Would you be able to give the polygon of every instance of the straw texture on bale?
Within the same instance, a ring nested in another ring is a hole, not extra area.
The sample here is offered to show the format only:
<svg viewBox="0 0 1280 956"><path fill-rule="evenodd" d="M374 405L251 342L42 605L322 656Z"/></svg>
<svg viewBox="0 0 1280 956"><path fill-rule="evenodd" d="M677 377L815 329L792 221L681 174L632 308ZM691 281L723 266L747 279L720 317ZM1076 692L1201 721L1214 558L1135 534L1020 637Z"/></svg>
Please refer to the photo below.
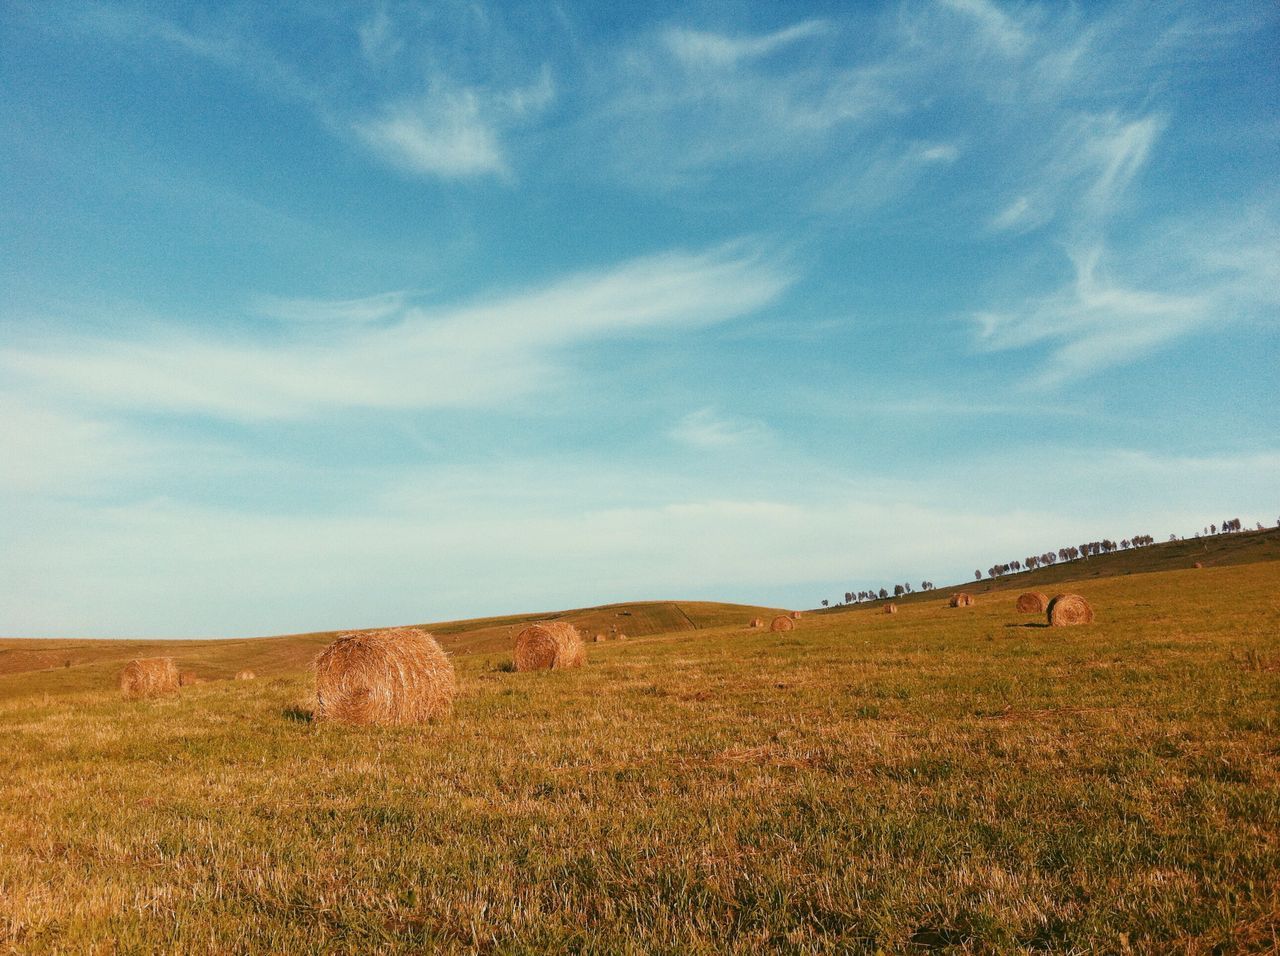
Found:
<svg viewBox="0 0 1280 956"><path fill-rule="evenodd" d="M200 679L194 671L185 671L180 673L179 678L179 686L189 686L199 683Z"/></svg>
<svg viewBox="0 0 1280 956"><path fill-rule="evenodd" d="M793 619L781 614L773 620L770 626L770 632L779 632L790 631L794 629Z"/></svg>
<svg viewBox="0 0 1280 956"><path fill-rule="evenodd" d="M898 609L896 604L890 603L885 606L884 611L887 614L894 614L898 613Z"/></svg>
<svg viewBox="0 0 1280 956"><path fill-rule="evenodd" d="M966 607L975 605L974 598L969 594L962 591L952 595L950 602L950 607Z"/></svg>
<svg viewBox="0 0 1280 956"><path fill-rule="evenodd" d="M1048 623L1052 626L1067 626L1088 624L1093 622L1094 616L1092 608L1082 596L1074 594L1058 594L1048 604L1047 613Z"/></svg>
<svg viewBox="0 0 1280 956"><path fill-rule="evenodd" d="M515 639L514 660L517 671L572 668L581 667L585 656L584 645L576 628L565 622L552 621L531 625L520 632Z"/></svg>
<svg viewBox="0 0 1280 956"><path fill-rule="evenodd" d="M764 619L760 617L756 617L751 620L749 627L754 628L760 628L764 627L765 623Z"/></svg>
<svg viewBox="0 0 1280 956"><path fill-rule="evenodd" d="M1047 595L1041 592L1027 592L1020 595L1016 602L1016 609L1023 613L1044 613L1048 606L1049 599Z"/></svg>
<svg viewBox="0 0 1280 956"><path fill-rule="evenodd" d="M126 698L144 698L174 692L179 688L179 673L174 659L170 657L136 659L127 663L120 674L119 687Z"/></svg>
<svg viewBox="0 0 1280 956"><path fill-rule="evenodd" d="M395 725L413 724L447 715L451 710L456 688L454 669L447 656L430 634L410 627L367 632L343 634L320 653L314 661L317 694L316 719L358 724Z"/></svg>
<svg viewBox="0 0 1280 956"><path fill-rule="evenodd" d="M252 680L256 678L256 674L251 670L245 669L236 673L235 680Z"/></svg>

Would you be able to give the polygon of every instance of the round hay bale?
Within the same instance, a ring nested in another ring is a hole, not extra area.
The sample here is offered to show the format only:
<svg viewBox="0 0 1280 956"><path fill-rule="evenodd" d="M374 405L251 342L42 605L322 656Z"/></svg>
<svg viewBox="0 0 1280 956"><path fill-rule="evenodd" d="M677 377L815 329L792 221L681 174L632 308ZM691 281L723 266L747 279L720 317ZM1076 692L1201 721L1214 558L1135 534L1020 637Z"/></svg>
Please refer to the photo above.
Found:
<svg viewBox="0 0 1280 956"><path fill-rule="evenodd" d="M781 632L790 631L794 629L793 619L785 615L781 615L774 618L770 626L770 632Z"/></svg>
<svg viewBox="0 0 1280 956"><path fill-rule="evenodd" d="M200 677L193 671L184 671L179 674L179 687L189 686L201 683Z"/></svg>
<svg viewBox="0 0 1280 956"><path fill-rule="evenodd" d="M1197 569L1202 569L1204 565L1200 562L1195 562L1194 564L1194 568Z"/></svg>
<svg viewBox="0 0 1280 956"><path fill-rule="evenodd" d="M628 640L626 633L619 633L616 637L617 640Z"/></svg>
<svg viewBox="0 0 1280 956"><path fill-rule="evenodd" d="M800 620L802 616L802 612L798 611L793 611L791 614L791 620Z"/></svg>
<svg viewBox="0 0 1280 956"><path fill-rule="evenodd" d="M1047 608L1047 618L1050 626L1067 626L1088 624L1094 622L1094 613L1090 605L1082 596L1074 594L1059 594L1051 599Z"/></svg>
<svg viewBox="0 0 1280 956"><path fill-rule="evenodd" d="M240 681L252 680L256 678L256 674L251 670L246 669L237 672L234 679Z"/></svg>
<svg viewBox="0 0 1280 956"><path fill-rule="evenodd" d="M606 639L604 633L598 633L594 635L593 641L597 643L604 642Z"/></svg>
<svg viewBox="0 0 1280 956"><path fill-rule="evenodd" d="M896 604L890 603L884 606L884 613L889 614L894 614L898 613L898 609Z"/></svg>
<svg viewBox="0 0 1280 956"><path fill-rule="evenodd" d="M751 620L749 626L752 628L763 628L765 624L764 619L760 617L756 617Z"/></svg>
<svg viewBox="0 0 1280 956"><path fill-rule="evenodd" d="M973 606L975 603L973 596L965 592L957 592L951 596L949 604L951 608Z"/></svg>
<svg viewBox="0 0 1280 956"><path fill-rule="evenodd" d="M180 685L178 669L174 659L170 657L134 659L127 663L121 672L119 679L119 687L124 697L130 699L150 697L177 691Z"/></svg>
<svg viewBox="0 0 1280 956"><path fill-rule="evenodd" d="M1047 595L1041 592L1025 592L1018 597L1016 603L1016 610L1022 613L1043 613L1047 610L1049 599Z"/></svg>
<svg viewBox="0 0 1280 956"><path fill-rule="evenodd" d="M412 724L447 715L451 710L456 688L454 669L447 656L430 634L410 627L341 635L318 655L314 662L317 699L315 719L360 724L393 725Z"/></svg>
<svg viewBox="0 0 1280 956"><path fill-rule="evenodd" d="M584 645L576 628L565 622L552 621L532 625L522 630L515 639L514 660L517 671L575 668L582 666L585 655Z"/></svg>

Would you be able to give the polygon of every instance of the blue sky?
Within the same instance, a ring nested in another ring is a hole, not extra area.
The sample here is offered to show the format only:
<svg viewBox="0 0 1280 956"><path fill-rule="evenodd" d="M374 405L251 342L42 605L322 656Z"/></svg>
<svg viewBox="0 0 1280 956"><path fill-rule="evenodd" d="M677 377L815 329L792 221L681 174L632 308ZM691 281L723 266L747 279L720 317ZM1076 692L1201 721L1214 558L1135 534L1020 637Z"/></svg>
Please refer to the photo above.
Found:
<svg viewBox="0 0 1280 956"><path fill-rule="evenodd" d="M1228 516L1274 523L1280 510L1277 362L1280 351L1280 18L1271 4L1043 4L961 0L883 4L73 3L14 1L0 15L0 635L239 635L390 624L648 598L706 598L804 606L870 585L960 579L976 568L1096 537L1190 532Z"/></svg>

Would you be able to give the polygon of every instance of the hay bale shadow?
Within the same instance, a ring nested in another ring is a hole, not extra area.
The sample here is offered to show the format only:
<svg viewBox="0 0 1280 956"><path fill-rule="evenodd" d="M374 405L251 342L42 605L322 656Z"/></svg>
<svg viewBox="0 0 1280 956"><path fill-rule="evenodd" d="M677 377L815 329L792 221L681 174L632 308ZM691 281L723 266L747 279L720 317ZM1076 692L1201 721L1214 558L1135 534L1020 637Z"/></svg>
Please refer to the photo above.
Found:
<svg viewBox="0 0 1280 956"><path fill-rule="evenodd" d="M1022 628L1043 629L1047 629L1050 625L1044 622L1029 622L1027 623L1007 623L1003 625L1006 628Z"/></svg>
<svg viewBox="0 0 1280 956"><path fill-rule="evenodd" d="M287 720L297 723L309 724L315 721L315 716L313 710L297 705L292 705L284 708L281 712L282 716Z"/></svg>

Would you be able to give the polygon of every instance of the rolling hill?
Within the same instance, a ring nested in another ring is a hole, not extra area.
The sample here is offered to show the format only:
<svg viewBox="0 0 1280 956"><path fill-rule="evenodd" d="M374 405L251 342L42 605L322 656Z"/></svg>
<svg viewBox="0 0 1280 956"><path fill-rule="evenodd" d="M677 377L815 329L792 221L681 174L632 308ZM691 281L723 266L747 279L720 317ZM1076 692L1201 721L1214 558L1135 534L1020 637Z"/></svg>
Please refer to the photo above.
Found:
<svg viewBox="0 0 1280 956"><path fill-rule="evenodd" d="M267 678L303 671L321 648L331 641L337 632L331 631L247 639L147 640L0 639L0 699L31 693L59 693L112 687L121 664L136 657L164 655L178 658L180 669L193 670L206 679L225 679L246 667ZM522 625L541 620L565 620L587 635L620 633L632 637L663 633L675 633L744 623L757 614L767 614L777 609L710 602L655 601L613 604L590 608L411 625L428 629L451 655L466 655L506 651Z"/></svg>
<svg viewBox="0 0 1280 956"><path fill-rule="evenodd" d="M980 595L1013 589L1050 591L1056 586L1105 578L1194 568L1198 562L1206 569L1280 560L1280 527L1258 531L1248 531L1162 543L1063 562L1033 570L1003 575L994 579L985 576L980 580L973 580L892 598L897 604L936 600L959 591ZM820 609L815 613L831 614L882 607L882 600Z"/></svg>

